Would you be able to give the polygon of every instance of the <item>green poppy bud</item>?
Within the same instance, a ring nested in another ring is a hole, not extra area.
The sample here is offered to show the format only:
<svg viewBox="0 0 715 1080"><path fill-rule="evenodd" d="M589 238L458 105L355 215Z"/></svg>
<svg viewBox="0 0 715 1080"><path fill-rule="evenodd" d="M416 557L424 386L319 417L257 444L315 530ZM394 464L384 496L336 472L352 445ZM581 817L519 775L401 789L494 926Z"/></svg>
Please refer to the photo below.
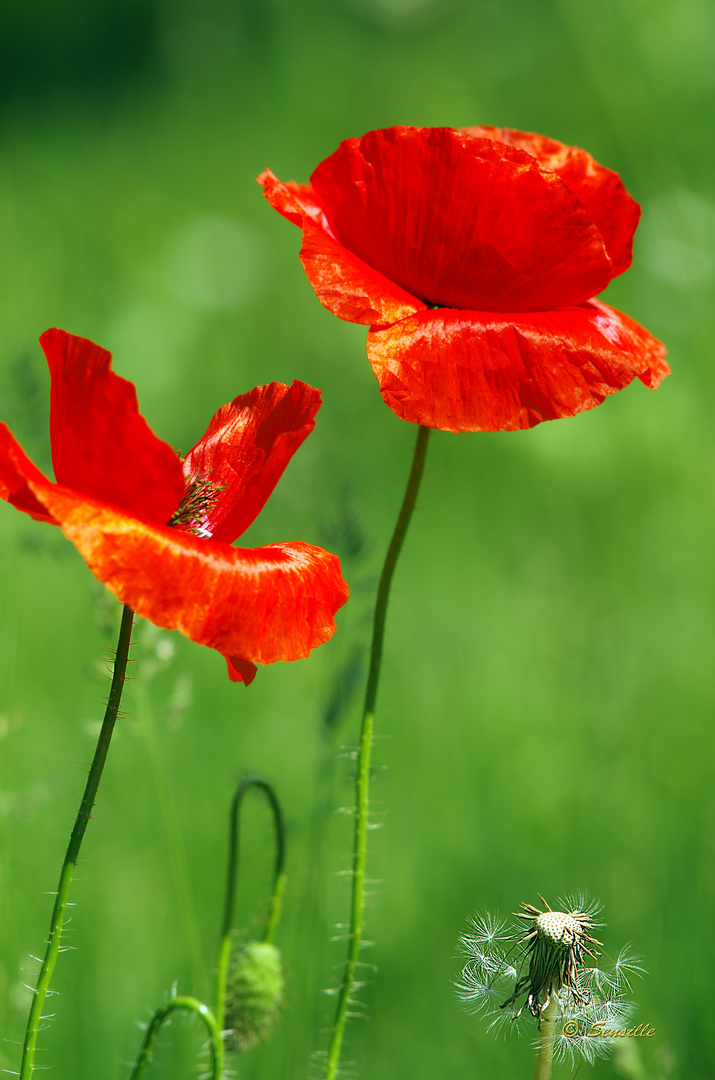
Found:
<svg viewBox="0 0 715 1080"><path fill-rule="evenodd" d="M261 942L252 941L239 946L232 958L227 982L226 997L225 1026L227 1030L226 1043L228 1049L237 1052L246 1050L258 1042L277 1019L283 998L284 980L281 952L273 945Z"/></svg>

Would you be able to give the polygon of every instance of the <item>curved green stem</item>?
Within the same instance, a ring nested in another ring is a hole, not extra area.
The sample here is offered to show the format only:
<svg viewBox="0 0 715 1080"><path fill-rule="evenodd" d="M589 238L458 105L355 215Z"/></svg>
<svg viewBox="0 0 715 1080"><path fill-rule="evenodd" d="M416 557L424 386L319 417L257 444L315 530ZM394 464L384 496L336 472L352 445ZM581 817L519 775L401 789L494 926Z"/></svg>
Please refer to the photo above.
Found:
<svg viewBox="0 0 715 1080"><path fill-rule="evenodd" d="M82 798L63 863L51 919L46 951L39 974L27 1025L20 1071L20 1080L30 1080L35 1067L35 1053L44 1004L59 953L69 894L82 842L92 811L120 704L130 644L133 616L131 609L125 606L123 610L111 686L100 734Z"/></svg>
<svg viewBox="0 0 715 1080"><path fill-rule="evenodd" d="M162 1025L173 1011L184 1010L198 1015L206 1027L209 1037L211 1080L221 1080L223 1072L223 1045L220 1027L209 1007L195 998L188 996L177 996L156 1010L147 1030L135 1065L130 1076L130 1080L141 1080L152 1057L155 1044Z"/></svg>
<svg viewBox="0 0 715 1080"><path fill-rule="evenodd" d="M239 855L239 818L244 795L253 787L264 793L272 810L276 848L272 896L263 942L272 944L280 916L286 877L284 869L285 859L285 830L280 804L271 784L259 777L247 777L238 785L232 801L230 823L229 848L224 911L217 969L215 1000L215 1013L219 1031L223 1029L226 987L231 949L231 944Z"/></svg>
<svg viewBox="0 0 715 1080"><path fill-rule="evenodd" d="M375 708L380 675L386 617L391 584L397 562L415 505L424 467L430 429L421 425L418 430L411 471L402 505L388 550L378 588L374 617L369 670L360 737L356 783L356 803L352 868L352 888L348 956L339 995L325 1075L325 1080L334 1080L340 1059L345 1026L351 995L355 987L355 978L362 938L369 799L370 762Z"/></svg>

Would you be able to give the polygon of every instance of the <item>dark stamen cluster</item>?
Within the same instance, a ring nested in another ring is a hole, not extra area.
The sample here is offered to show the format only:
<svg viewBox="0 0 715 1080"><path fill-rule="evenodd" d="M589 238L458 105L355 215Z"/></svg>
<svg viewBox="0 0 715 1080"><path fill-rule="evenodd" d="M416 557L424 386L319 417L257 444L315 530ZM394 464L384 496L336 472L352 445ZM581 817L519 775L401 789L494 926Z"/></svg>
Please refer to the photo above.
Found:
<svg viewBox="0 0 715 1080"><path fill-rule="evenodd" d="M225 485L218 485L214 483L204 474L199 474L187 487L180 505L170 518L168 524L180 530L198 535L207 535L204 523L208 515L215 505L220 495L225 489Z"/></svg>

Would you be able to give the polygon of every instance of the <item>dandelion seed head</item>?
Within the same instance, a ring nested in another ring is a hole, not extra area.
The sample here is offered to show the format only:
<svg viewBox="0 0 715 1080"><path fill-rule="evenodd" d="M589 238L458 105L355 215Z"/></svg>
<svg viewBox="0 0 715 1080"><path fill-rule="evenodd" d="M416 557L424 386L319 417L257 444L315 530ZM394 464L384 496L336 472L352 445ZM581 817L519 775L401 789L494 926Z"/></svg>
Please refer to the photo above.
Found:
<svg viewBox="0 0 715 1080"><path fill-rule="evenodd" d="M542 897L542 908L523 902L512 926L489 914L474 914L460 940L460 953L467 959L455 990L470 1011L483 1015L492 1034L505 1036L533 1031L534 1019L540 1027L543 1011L549 1003L557 1002L554 1058L574 1062L577 1058L592 1063L599 1056L610 1053L619 1040L606 1034L596 1038L588 1035L595 1023L616 1029L626 1026L634 1007L626 998L632 976L643 972L641 961L627 946L619 951L614 960L600 948L601 944L592 934L601 906L582 894L558 900L561 910L554 910Z"/></svg>
<svg viewBox="0 0 715 1080"><path fill-rule="evenodd" d="M550 911L540 914L535 920L535 927L538 933L550 939L554 944L567 946L573 943L581 932L581 926L572 916L562 912L554 912Z"/></svg>

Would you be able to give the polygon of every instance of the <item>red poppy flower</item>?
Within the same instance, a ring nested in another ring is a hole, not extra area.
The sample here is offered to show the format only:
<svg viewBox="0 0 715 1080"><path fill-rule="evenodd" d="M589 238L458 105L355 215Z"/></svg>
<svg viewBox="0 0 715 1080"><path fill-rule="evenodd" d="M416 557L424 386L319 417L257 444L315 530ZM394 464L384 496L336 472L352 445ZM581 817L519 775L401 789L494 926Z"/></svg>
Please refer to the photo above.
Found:
<svg viewBox="0 0 715 1080"><path fill-rule="evenodd" d="M58 524L78 549L96 577L136 613L167 629L177 629L196 642L219 650L226 658L231 679L251 683L257 664L303 658L335 632L334 614L349 596L336 556L303 542L280 543L250 550L230 546L261 511L293 454L313 428L321 392L298 380L290 387L277 382L258 387L219 409L204 436L182 461L169 445L157 438L139 413L134 385L111 371L111 354L87 340L53 328L40 339L51 373L50 435L56 483L49 481L27 457L5 424L0 424L0 496L37 520Z"/></svg>
<svg viewBox="0 0 715 1080"><path fill-rule="evenodd" d="M567 417L594 406L636 377L652 388L668 373L664 347L637 323L593 297L630 265L632 238L641 212L615 173L597 164L589 154L538 135L487 127L465 129L394 127L347 140L313 172L310 184L282 183L268 170L258 178L271 205L303 230L301 261L320 302L340 318L370 326L366 349L386 404L404 420L450 431L507 430L531 427L543 420Z"/></svg>

